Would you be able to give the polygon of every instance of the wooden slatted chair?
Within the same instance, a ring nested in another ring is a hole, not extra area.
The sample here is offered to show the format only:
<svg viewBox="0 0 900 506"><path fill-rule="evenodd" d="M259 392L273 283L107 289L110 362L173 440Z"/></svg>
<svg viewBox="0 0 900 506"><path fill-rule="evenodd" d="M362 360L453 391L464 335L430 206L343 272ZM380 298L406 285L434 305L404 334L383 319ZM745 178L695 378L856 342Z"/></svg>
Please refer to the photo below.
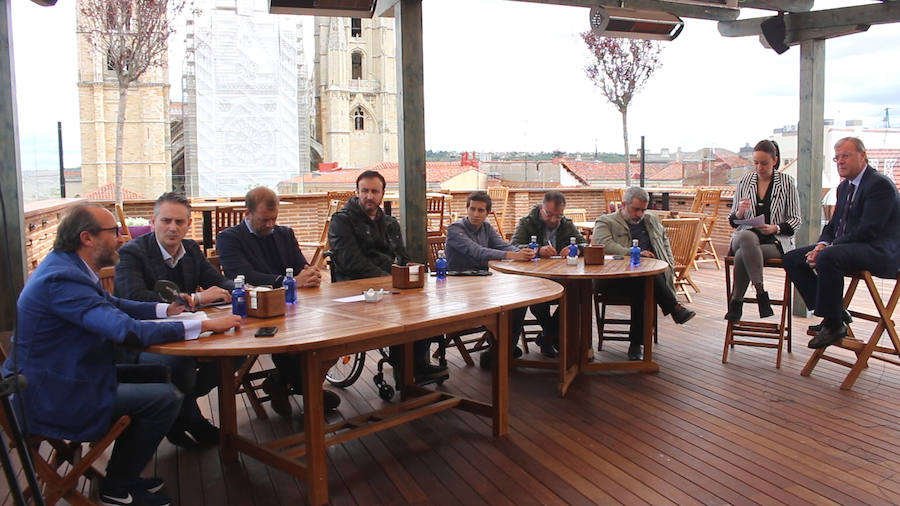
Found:
<svg viewBox="0 0 900 506"><path fill-rule="evenodd" d="M340 199L331 199L329 203L326 213L322 230L317 241L303 242L298 243L301 248L315 248L314 253L308 262L312 265L324 269L326 265L325 259L322 254L329 249L328 244L328 232L332 216L339 210L342 205Z"/></svg>
<svg viewBox="0 0 900 506"><path fill-rule="evenodd" d="M242 222L246 213L246 209L242 207L216 207L215 212L215 217L214 236L219 234L222 231L238 224Z"/></svg>
<svg viewBox="0 0 900 506"><path fill-rule="evenodd" d="M492 203L492 209L489 214L494 218L495 224L498 232L501 237L506 237L503 232L503 222L506 216L508 203L509 191L509 187L499 186L488 187L487 192L491 199Z"/></svg>
<svg viewBox="0 0 900 506"><path fill-rule="evenodd" d="M565 210L565 216L574 222L583 222L587 221L587 210L582 208L572 208Z"/></svg>
<svg viewBox="0 0 900 506"><path fill-rule="evenodd" d="M108 293L113 294L114 290L114 285L115 267L111 266L101 268L99 274L100 282L103 287Z"/></svg>
<svg viewBox="0 0 900 506"><path fill-rule="evenodd" d="M694 261L695 269L700 263L713 262L717 269L721 269L720 261L712 241L712 233L718 217L720 199L721 201L721 189L705 189L701 188L697 190L695 198L692 204L691 212L696 213L702 213L704 217L703 228L700 243Z"/></svg>
<svg viewBox="0 0 900 506"><path fill-rule="evenodd" d="M662 223L667 233L675 261L675 287L676 295L680 294L685 296L689 302L694 302L686 287L690 286L699 293L699 289L690 278L689 272L693 266L693 261L702 232L702 221L697 218L680 218L678 219L663 219Z"/></svg>
<svg viewBox="0 0 900 506"><path fill-rule="evenodd" d="M622 207L624 198L624 190L621 188L603 188L602 192L604 200L604 207L609 212L615 212Z"/></svg>
<svg viewBox="0 0 900 506"><path fill-rule="evenodd" d="M598 334L598 343L597 350L601 352L604 340L623 341L630 341L629 335L630 333L631 317L627 318L607 318L606 314L607 306L624 306L630 308L631 304L630 298L619 295L598 293L596 291L593 295L595 318ZM654 311L653 332L653 337L654 343L658 343L658 311ZM637 316L639 319L643 316Z"/></svg>
<svg viewBox="0 0 900 506"><path fill-rule="evenodd" d="M444 197L428 197L426 200L426 223L429 229L429 232L433 232L433 236L444 236L445 201ZM435 228L432 224L432 220L437 220L437 225Z"/></svg>
<svg viewBox="0 0 900 506"><path fill-rule="evenodd" d="M801 372L801 376L809 376L818 363L822 359L851 368L840 387L843 390L850 390L860 374L868 365L868 359L872 358L896 365L900 365L900 341L892 318L900 296L900 272L895 276L893 289L885 304L869 270L850 273L851 280L843 299L843 306L855 318L876 323L875 328L867 340L857 339L852 329L849 329L849 336L832 345L852 351L856 356L856 360L851 362L843 358L825 354L828 348L816 349ZM863 313L849 307L860 281L863 281L874 304L877 314ZM885 331L888 335L889 347L879 344Z"/></svg>
<svg viewBox="0 0 900 506"><path fill-rule="evenodd" d="M348 200L357 195L355 191L328 191L326 197L329 202L333 200L339 200L338 209L340 209Z"/></svg>
<svg viewBox="0 0 900 506"><path fill-rule="evenodd" d="M122 205L117 203L115 206L115 211L120 223L121 233L123 237L126 242L130 241L132 238L129 228L126 222L126 216L123 209Z"/></svg>
<svg viewBox="0 0 900 506"><path fill-rule="evenodd" d="M722 359L722 363L727 363L728 353L735 345L742 345L777 349L776 362L776 369L781 367L783 343L787 341L787 351L791 354L792 319L790 314L792 293L790 280L785 270L784 275L784 286L782 298L770 300L773 306L781 306L780 320L776 323L757 321L742 320L735 322L728 322ZM725 260L726 301L730 301L732 294L732 270L734 263L734 256L726 256ZM765 259L764 267L783 269L782 258ZM744 303L756 303L757 299L753 297L744 297Z"/></svg>

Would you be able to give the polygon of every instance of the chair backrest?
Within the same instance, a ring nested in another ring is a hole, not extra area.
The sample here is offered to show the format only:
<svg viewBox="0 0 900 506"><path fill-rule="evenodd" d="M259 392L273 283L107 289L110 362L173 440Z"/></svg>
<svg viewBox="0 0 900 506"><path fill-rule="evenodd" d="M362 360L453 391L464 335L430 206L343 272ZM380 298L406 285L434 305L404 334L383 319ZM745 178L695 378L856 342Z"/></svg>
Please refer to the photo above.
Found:
<svg viewBox="0 0 900 506"><path fill-rule="evenodd" d="M444 225L445 203L444 197L428 197L426 200L426 212L427 226L434 229L435 227L439 235L443 235ZM432 220L438 220L436 227L431 226Z"/></svg>
<svg viewBox="0 0 900 506"><path fill-rule="evenodd" d="M446 236L431 236L427 238L429 255L428 260L428 269L433 272L436 270L436 261L438 257L438 252L445 249Z"/></svg>
<svg viewBox="0 0 900 506"><path fill-rule="evenodd" d="M624 198L624 190L621 188L603 188L602 192L604 199L605 204L606 202L606 208L613 212L617 209L621 207L622 202ZM612 203L618 203L618 207L614 209Z"/></svg>
<svg viewBox="0 0 900 506"><path fill-rule="evenodd" d="M357 195L355 191L329 191L326 198L330 201L333 200L339 200L338 210L351 198Z"/></svg>
<svg viewBox="0 0 900 506"><path fill-rule="evenodd" d="M623 205L622 201L618 200L610 200L612 201L608 201L608 212L611 213L615 212L621 209L622 209Z"/></svg>
<svg viewBox="0 0 900 506"><path fill-rule="evenodd" d="M206 257L208 262L219 271L220 274L224 274L223 268L222 268L219 256L215 248L210 248L206 250Z"/></svg>
<svg viewBox="0 0 900 506"><path fill-rule="evenodd" d="M238 224L243 220L246 212L245 207L216 207L215 212L215 233L216 235L222 231Z"/></svg>
<svg viewBox="0 0 900 506"><path fill-rule="evenodd" d="M710 189L698 188L692 205L691 212L699 213L703 213L714 218L718 216L719 208L719 202L721 198L722 189Z"/></svg>
<svg viewBox="0 0 900 506"><path fill-rule="evenodd" d="M120 227L123 235L126 242L131 240L132 238L130 231L126 222L126 217L123 208L121 204L115 203L115 210L120 223Z"/></svg>
<svg viewBox="0 0 900 506"><path fill-rule="evenodd" d="M326 267L326 261L323 253L330 249L328 238L328 232L333 215L340 209L342 203L338 198L330 200L328 209L324 221L316 249L310 262L311 265L319 267L321 269Z"/></svg>
<svg viewBox="0 0 900 506"><path fill-rule="evenodd" d="M676 266L675 267L677 273L680 270L686 269L691 266L699 244L702 230L702 220L698 218L680 218L676 219L663 219L662 222L669 240Z"/></svg>
<svg viewBox="0 0 900 506"><path fill-rule="evenodd" d="M114 292L114 284L115 268L111 266L101 268L99 275L100 280L101 284L106 291L111 294Z"/></svg>
<svg viewBox="0 0 900 506"><path fill-rule="evenodd" d="M587 221L587 213L586 209L580 208L573 208L571 209L566 209L564 213L566 217L570 219L575 222L582 222Z"/></svg>
<svg viewBox="0 0 900 506"><path fill-rule="evenodd" d="M509 192L509 188L504 186L494 186L488 188L487 192L491 199L492 203L492 212L502 215L505 215L507 208Z"/></svg>

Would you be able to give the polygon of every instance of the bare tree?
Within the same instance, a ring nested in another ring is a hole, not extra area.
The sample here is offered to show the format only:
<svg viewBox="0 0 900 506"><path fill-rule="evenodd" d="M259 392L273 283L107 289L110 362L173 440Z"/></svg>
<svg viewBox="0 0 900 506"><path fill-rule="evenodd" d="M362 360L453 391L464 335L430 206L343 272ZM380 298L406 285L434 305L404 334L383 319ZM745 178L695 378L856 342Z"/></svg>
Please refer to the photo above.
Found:
<svg viewBox="0 0 900 506"><path fill-rule="evenodd" d="M106 68L115 73L118 85L119 95L116 130L115 165L115 201L121 205L123 199L123 143L126 103L129 87L136 83L149 68L162 66L166 56L168 37L176 30L173 21L185 6L184 0L80 0L80 32L85 33L90 44L96 53L106 60Z"/></svg>
<svg viewBox="0 0 900 506"><path fill-rule="evenodd" d="M580 34L595 60L585 67L585 72L594 84L600 88L604 96L615 106L622 116L623 134L625 154L625 176L626 188L631 186L630 156L627 123L627 110L634 96L643 86L649 78L661 65L660 57L661 47L657 41L612 38L598 36L591 31Z"/></svg>

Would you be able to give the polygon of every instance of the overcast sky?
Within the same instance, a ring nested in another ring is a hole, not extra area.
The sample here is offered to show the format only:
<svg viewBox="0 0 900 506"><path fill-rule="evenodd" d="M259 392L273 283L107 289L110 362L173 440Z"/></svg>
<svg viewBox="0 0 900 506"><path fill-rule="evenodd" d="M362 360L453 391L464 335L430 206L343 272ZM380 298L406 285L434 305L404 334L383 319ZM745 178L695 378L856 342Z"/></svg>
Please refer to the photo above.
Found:
<svg viewBox="0 0 900 506"><path fill-rule="evenodd" d="M621 117L584 74L589 55L578 34L588 29L588 9L495 0L423 0L427 148L433 150L518 151L594 151L623 152ZM632 152L644 134L648 151L663 148L693 150L709 145L733 150L771 135L772 129L798 122L799 46L781 55L762 47L756 37L726 38L719 35L714 21L689 20L678 39L665 44L661 67L634 101L628 115ZM56 121L63 121L65 167L80 166L74 0L49 8L21 0L12 2L12 11L22 169L57 168ZM870 127L881 127L885 108L889 108L895 128L900 122L900 24L872 26L867 32L827 41L826 47L825 117L841 122L859 118ZM171 100L180 100L181 34L175 34L170 59ZM816 0L816 9L862 3L848 0ZM312 59L312 22L306 17L307 59ZM742 17L756 17L768 13L745 10Z"/></svg>

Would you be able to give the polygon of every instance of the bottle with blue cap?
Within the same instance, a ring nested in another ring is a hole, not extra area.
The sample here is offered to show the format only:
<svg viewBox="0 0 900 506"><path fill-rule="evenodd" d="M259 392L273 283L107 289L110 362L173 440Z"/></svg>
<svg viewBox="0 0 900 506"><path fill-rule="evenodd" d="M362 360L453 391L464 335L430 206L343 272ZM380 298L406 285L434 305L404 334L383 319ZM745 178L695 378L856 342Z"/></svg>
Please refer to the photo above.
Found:
<svg viewBox="0 0 900 506"><path fill-rule="evenodd" d="M232 313L246 319L247 313L244 285L244 279L243 275L238 275L233 282L235 287L232 293Z"/></svg>
<svg viewBox="0 0 900 506"><path fill-rule="evenodd" d="M638 244L638 239L633 239L633 244L630 250L630 266L635 267L639 265L641 261L641 250Z"/></svg>
<svg viewBox="0 0 900 506"><path fill-rule="evenodd" d="M435 262L436 272L436 279L440 281L442 280L446 280L447 274L447 262L444 250L438 250L438 257Z"/></svg>
<svg viewBox="0 0 900 506"><path fill-rule="evenodd" d="M285 289L285 302L288 304L294 304L297 302L296 281L293 276L293 268L286 268L286 272L282 285Z"/></svg>
<svg viewBox="0 0 900 506"><path fill-rule="evenodd" d="M537 261L539 260L539 256L538 251L540 247L538 243L537 242L537 238L536 234L531 236L531 241L528 247L533 250L535 255L532 261Z"/></svg>

